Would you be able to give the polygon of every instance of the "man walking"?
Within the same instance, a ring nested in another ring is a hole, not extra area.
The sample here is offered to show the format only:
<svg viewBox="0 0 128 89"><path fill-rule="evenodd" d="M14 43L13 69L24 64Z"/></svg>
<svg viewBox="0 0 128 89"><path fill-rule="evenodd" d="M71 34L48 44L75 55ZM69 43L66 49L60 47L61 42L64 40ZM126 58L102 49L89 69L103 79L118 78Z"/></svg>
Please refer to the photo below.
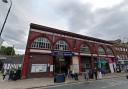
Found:
<svg viewBox="0 0 128 89"><path fill-rule="evenodd" d="M93 72L96 80L97 80L97 69L95 67Z"/></svg>

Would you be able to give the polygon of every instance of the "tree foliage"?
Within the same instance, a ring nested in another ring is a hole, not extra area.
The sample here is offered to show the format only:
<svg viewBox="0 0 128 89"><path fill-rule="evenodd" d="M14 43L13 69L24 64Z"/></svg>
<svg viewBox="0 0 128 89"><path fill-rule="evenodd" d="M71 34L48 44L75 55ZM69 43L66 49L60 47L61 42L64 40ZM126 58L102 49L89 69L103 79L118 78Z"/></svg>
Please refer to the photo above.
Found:
<svg viewBox="0 0 128 89"><path fill-rule="evenodd" d="M1 46L0 53L1 54L6 55L10 55L14 56L15 55L15 51L13 47L9 47Z"/></svg>

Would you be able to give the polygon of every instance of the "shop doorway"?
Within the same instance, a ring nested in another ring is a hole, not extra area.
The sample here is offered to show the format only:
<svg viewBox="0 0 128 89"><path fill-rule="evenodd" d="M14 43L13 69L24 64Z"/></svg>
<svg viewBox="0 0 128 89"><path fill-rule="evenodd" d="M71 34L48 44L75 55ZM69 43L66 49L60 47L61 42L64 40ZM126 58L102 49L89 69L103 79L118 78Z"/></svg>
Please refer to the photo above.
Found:
<svg viewBox="0 0 128 89"><path fill-rule="evenodd" d="M81 69L82 67L81 71L84 72L85 72L86 69L91 69L91 57L89 56L81 56Z"/></svg>
<svg viewBox="0 0 128 89"><path fill-rule="evenodd" d="M105 73L110 73L110 71L109 62L105 59L101 59L99 60L98 58L94 58L95 62L94 64L97 69L100 70Z"/></svg>
<svg viewBox="0 0 128 89"><path fill-rule="evenodd" d="M70 68L71 61L72 57L65 56L67 57L62 57L64 58L60 59L56 57L53 58L54 72L54 74L63 73L68 74L68 72Z"/></svg>
<svg viewBox="0 0 128 89"><path fill-rule="evenodd" d="M101 67L102 71L105 71L105 73L110 73L110 69L109 64L108 62L103 62L105 61L101 62Z"/></svg>

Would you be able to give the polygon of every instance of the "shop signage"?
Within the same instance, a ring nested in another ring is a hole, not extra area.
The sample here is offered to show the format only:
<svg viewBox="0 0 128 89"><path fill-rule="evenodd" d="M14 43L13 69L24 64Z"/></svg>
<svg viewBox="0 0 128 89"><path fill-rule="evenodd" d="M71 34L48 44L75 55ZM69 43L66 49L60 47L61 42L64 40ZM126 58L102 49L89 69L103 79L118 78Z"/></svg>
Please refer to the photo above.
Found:
<svg viewBox="0 0 128 89"><path fill-rule="evenodd" d="M47 70L47 64L32 64L31 68L32 66L31 71L32 72L46 72Z"/></svg>
<svg viewBox="0 0 128 89"><path fill-rule="evenodd" d="M52 54L54 56L68 56L72 57L74 54L70 51L53 51Z"/></svg>

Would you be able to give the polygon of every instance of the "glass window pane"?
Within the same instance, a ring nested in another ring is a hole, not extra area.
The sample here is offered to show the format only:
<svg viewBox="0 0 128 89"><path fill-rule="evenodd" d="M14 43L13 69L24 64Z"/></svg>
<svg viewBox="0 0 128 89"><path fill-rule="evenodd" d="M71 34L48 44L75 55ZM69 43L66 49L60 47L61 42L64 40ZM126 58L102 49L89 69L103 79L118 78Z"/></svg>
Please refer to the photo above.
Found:
<svg viewBox="0 0 128 89"><path fill-rule="evenodd" d="M98 53L102 55L105 54L105 50L101 47L99 47L98 51L100 52Z"/></svg>
<svg viewBox="0 0 128 89"><path fill-rule="evenodd" d="M87 45L83 45L83 43L80 48L80 52L82 53L86 53L89 54L90 52L89 51L89 47Z"/></svg>
<svg viewBox="0 0 128 89"><path fill-rule="evenodd" d="M59 50L64 50L64 51L68 49L68 46L66 42L62 40L61 40L57 42L56 45L56 49Z"/></svg>
<svg viewBox="0 0 128 89"><path fill-rule="evenodd" d="M36 39L33 41L33 42L31 47L34 48L44 48L49 49L50 47L50 43L48 39L46 38L40 37Z"/></svg>

